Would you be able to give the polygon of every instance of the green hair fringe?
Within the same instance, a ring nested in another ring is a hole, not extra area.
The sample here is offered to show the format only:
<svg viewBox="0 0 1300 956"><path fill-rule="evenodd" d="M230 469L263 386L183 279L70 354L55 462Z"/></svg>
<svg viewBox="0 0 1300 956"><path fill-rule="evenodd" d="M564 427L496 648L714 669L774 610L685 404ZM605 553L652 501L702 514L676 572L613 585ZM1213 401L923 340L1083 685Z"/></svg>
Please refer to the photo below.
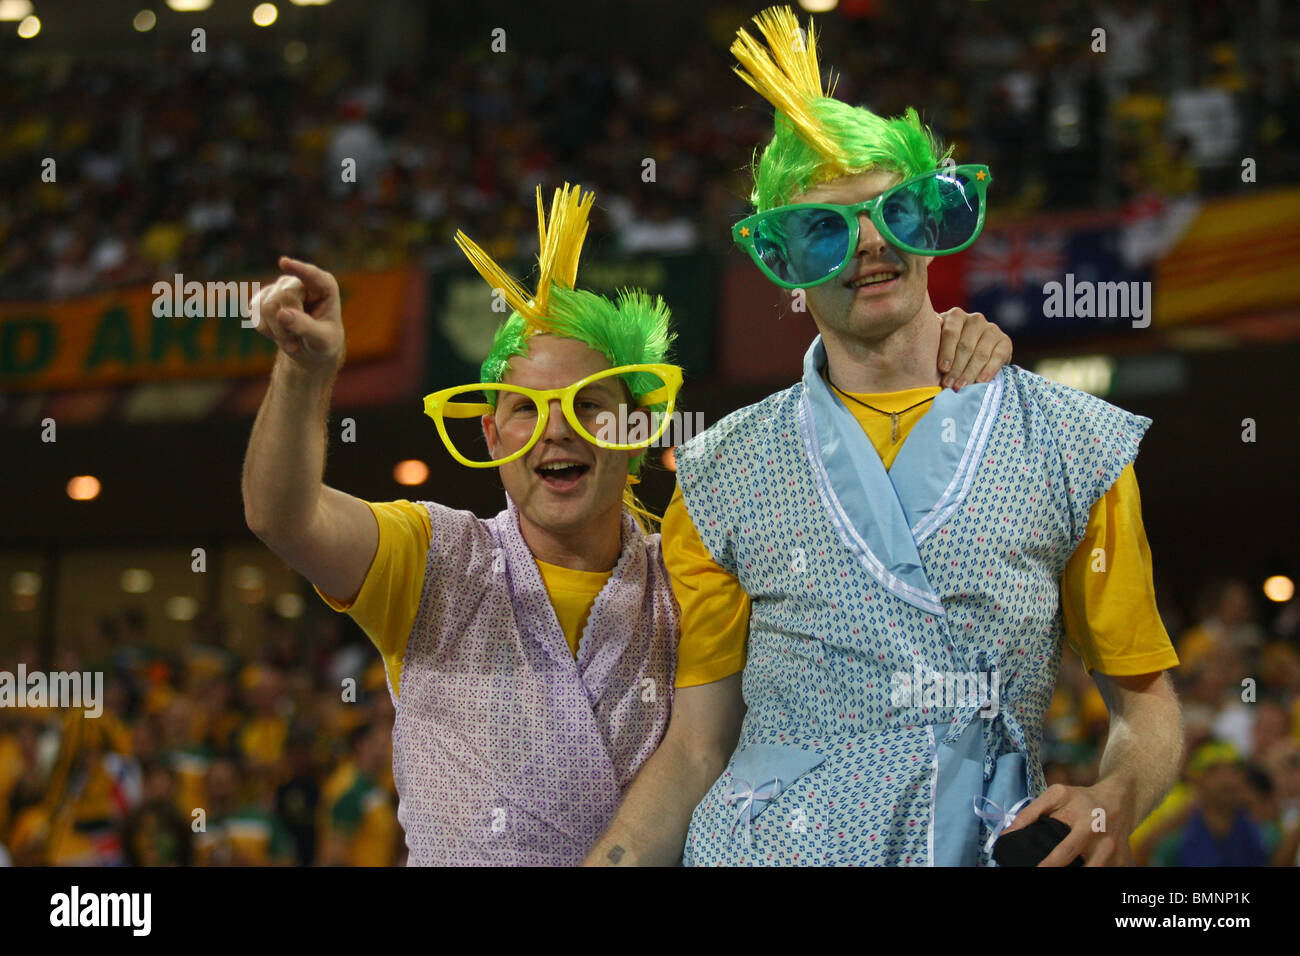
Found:
<svg viewBox="0 0 1300 956"><path fill-rule="evenodd" d="M676 337L670 329L671 313L662 297L640 290L624 289L613 300L589 291L569 289L552 282L549 305L549 319L554 335L579 341L603 355L612 366L664 363ZM527 355L528 334L523 316L515 312L497 329L488 355L481 366L481 382L501 382L513 356ZM635 400L661 386L658 380L643 372L620 376ZM638 475L644 454L631 460L628 471ZM495 405L496 392L488 391L487 400ZM651 410L662 411L666 405L655 405Z"/></svg>
<svg viewBox="0 0 1300 956"><path fill-rule="evenodd" d="M938 168L952 152L952 147L944 148L929 129L923 125L916 110L910 107L900 117L886 118L860 107L854 107L830 97L821 97L813 102L811 108L825 131L841 145L848 159L850 174L880 169L898 172L904 179ZM754 184L750 199L759 213L785 204L812 187L835 177L826 175L827 160L804 141L781 113L777 111L774 136L767 146L756 152L751 168Z"/></svg>

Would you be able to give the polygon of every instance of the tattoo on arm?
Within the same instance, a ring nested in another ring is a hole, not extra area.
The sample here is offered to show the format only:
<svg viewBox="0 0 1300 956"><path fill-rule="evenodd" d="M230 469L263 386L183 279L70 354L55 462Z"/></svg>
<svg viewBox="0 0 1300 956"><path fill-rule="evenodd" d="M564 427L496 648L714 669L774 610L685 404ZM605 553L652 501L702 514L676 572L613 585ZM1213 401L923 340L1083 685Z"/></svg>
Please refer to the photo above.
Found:
<svg viewBox="0 0 1300 956"><path fill-rule="evenodd" d="M607 858L611 863L616 864L620 862L625 852L624 848L617 845L610 849L607 855Z"/></svg>

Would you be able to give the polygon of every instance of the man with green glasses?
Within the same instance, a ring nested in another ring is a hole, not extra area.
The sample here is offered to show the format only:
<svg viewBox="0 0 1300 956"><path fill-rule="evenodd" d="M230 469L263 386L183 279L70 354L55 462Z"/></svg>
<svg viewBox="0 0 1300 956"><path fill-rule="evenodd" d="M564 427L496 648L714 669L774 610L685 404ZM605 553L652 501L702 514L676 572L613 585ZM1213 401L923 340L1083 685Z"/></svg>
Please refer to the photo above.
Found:
<svg viewBox="0 0 1300 956"><path fill-rule="evenodd" d="M664 734L673 700L678 612L660 554L660 536L644 532L633 487L647 448L665 432L683 375L665 360L670 345L669 312L660 298L628 290L611 299L573 288L593 195L558 189L547 221L538 193L540 245L536 290L529 293L462 234L456 239L478 271L515 310L498 330L478 382L434 392L424 405L453 458L470 468L499 468L507 508L490 520L430 502L369 503L323 485L324 423L332 378L342 360L343 336L337 283L311 264L282 259L283 276L257 300L259 328L281 346L270 388L254 426L243 476L248 525L277 553L308 578L331 607L352 614L383 654L395 707L394 773L411 864L547 865L577 863L612 818L621 796ZM981 318L954 314L944 346L963 363L989 327Z"/></svg>
<svg viewBox="0 0 1300 956"><path fill-rule="evenodd" d="M748 252L767 277L784 289L816 287L842 274L859 249L859 217L865 213L881 237L894 248L915 256L947 255L962 251L973 243L984 226L985 191L991 180L988 167L979 165L953 166L921 173L887 189L871 199L843 206L826 202L801 202L779 206L746 218L733 227L733 239Z"/></svg>
<svg viewBox="0 0 1300 956"><path fill-rule="evenodd" d="M663 518L663 554L682 613L678 695L667 736L629 791L614 823L588 857L591 863L989 865L1002 833L1036 825L1006 847L1043 835L1045 865L1129 861L1128 836L1176 778L1182 747L1179 709L1164 670L1178 663L1155 607L1150 562L1132 464L1149 421L1011 366L940 375L931 361L941 327L926 290L929 259L967 249L982 229L989 169L952 165L913 110L889 120L823 93L815 43L785 7L755 17L767 46L742 31L733 47L741 77L777 108L775 136L754 162L754 214L735 225L734 238L768 278L785 289L803 289L819 333L806 354L802 382L727 417L677 450L678 491ZM1095 786L1046 788L1039 753L1044 713L1052 697L1064 638L1078 650L1111 710L1112 727ZM942 392L952 377L977 384Z"/></svg>

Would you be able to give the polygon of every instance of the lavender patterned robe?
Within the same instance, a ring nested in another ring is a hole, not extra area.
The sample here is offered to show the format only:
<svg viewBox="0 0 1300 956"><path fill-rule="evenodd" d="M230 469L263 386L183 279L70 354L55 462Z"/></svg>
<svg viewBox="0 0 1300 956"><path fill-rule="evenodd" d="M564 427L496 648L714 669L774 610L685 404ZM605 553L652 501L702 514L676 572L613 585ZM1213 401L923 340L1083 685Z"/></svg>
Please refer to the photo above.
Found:
<svg viewBox="0 0 1300 956"><path fill-rule="evenodd" d="M591 609L574 661L534 559L519 530L517 507L507 498L507 508L490 520L428 502L432 533L420 605L405 654L393 736L394 773L411 865L569 865L578 863L612 819L623 792L660 741L671 711L679 615L661 559L659 535L645 535L624 511L620 560Z"/></svg>

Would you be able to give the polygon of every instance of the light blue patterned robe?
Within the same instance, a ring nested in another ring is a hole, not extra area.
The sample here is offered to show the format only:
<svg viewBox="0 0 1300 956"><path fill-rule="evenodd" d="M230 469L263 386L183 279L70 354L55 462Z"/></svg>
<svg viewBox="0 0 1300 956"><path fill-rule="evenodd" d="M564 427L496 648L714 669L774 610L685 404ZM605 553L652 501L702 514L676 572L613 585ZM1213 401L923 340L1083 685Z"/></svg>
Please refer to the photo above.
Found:
<svg viewBox="0 0 1300 956"><path fill-rule="evenodd" d="M694 811L683 858L686 865L727 864L987 865L991 842L1017 805L1045 789L1039 753L1043 715L1053 695L1063 638L1058 581L1084 536L1091 510L1134 458L1150 421L1011 365L990 382L940 394L913 429L888 472L855 419L819 375L826 357L819 337L808 350L802 382L727 417L677 450L677 475L691 519L718 565L737 577L753 601L743 691L748 710L734 758ZM963 692L939 694L934 677L967 682Z"/></svg>

